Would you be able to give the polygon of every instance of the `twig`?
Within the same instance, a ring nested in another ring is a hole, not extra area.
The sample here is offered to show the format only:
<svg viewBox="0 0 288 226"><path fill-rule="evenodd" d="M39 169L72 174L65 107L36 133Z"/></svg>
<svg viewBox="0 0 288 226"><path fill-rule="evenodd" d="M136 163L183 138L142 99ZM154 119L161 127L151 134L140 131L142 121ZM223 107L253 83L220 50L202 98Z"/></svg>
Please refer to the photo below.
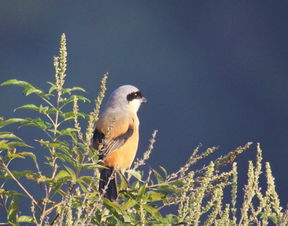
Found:
<svg viewBox="0 0 288 226"><path fill-rule="evenodd" d="M8 168L5 163L4 163L2 159L0 159L3 169L4 169L18 185L23 191L32 201L42 213L42 208L40 207L38 203L34 198L26 189L13 174Z"/></svg>

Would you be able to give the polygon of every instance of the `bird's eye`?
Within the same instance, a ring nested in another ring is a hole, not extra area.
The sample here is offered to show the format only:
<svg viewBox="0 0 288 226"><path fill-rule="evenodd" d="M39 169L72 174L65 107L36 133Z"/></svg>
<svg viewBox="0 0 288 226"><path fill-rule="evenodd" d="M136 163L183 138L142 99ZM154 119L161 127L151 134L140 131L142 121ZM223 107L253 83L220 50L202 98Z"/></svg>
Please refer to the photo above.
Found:
<svg viewBox="0 0 288 226"><path fill-rule="evenodd" d="M140 91L134 93L135 98L142 98L142 95Z"/></svg>
<svg viewBox="0 0 288 226"><path fill-rule="evenodd" d="M142 98L142 95L140 91L136 91L138 92L134 92L127 95L127 99L128 101L132 101L134 99L138 99Z"/></svg>

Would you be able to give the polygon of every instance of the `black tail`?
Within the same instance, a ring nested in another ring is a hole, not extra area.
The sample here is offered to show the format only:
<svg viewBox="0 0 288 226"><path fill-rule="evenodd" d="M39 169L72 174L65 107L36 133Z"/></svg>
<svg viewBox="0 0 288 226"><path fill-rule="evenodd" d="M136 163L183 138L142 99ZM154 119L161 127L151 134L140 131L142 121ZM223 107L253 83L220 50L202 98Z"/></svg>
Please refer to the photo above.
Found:
<svg viewBox="0 0 288 226"><path fill-rule="evenodd" d="M116 200L117 198L117 188L116 177L115 173L114 168L110 167L106 169L102 169L100 177L99 188L100 193L103 194L104 192L104 197L108 198L110 200ZM108 183L109 181L109 185Z"/></svg>

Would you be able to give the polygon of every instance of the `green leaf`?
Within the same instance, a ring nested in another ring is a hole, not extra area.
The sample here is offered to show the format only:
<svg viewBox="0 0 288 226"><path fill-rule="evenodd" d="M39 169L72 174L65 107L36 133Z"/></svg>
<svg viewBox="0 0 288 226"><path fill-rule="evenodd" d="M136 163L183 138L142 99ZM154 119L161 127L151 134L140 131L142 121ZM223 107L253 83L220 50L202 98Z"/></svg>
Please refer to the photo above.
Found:
<svg viewBox="0 0 288 226"><path fill-rule="evenodd" d="M167 174L168 176L166 169L164 167L160 166L158 167L164 172L165 178L167 178Z"/></svg>
<svg viewBox="0 0 288 226"><path fill-rule="evenodd" d="M16 219L18 212L18 199L14 197L11 202L9 208L8 207L7 218L8 222L12 224L16 224L17 222L16 223Z"/></svg>
<svg viewBox="0 0 288 226"><path fill-rule="evenodd" d="M18 223L24 223L22 222L31 223L35 223L34 220L35 219L31 216L27 216L23 215L17 218L17 220Z"/></svg>
<svg viewBox="0 0 288 226"><path fill-rule="evenodd" d="M133 170L126 170L126 172L136 178L137 180L142 181L142 176L140 172L141 171Z"/></svg>
<svg viewBox="0 0 288 226"><path fill-rule="evenodd" d="M177 225L178 221L177 218L178 217L172 214L168 214L165 216L165 220L167 221L167 224L172 225Z"/></svg>
<svg viewBox="0 0 288 226"><path fill-rule="evenodd" d="M152 191L148 191L145 195L145 198L144 199L148 202L163 201L161 200L165 199L166 195L164 195L164 194Z"/></svg>
<svg viewBox="0 0 288 226"><path fill-rule="evenodd" d="M21 158L23 159L26 157L24 157L21 155L20 155L17 153L8 152L8 157L11 159L17 158Z"/></svg>
<svg viewBox="0 0 288 226"><path fill-rule="evenodd" d="M23 142L13 141L11 142L9 142L9 146L12 147L17 147L21 146L22 147L26 147L33 148L33 147Z"/></svg>
<svg viewBox="0 0 288 226"><path fill-rule="evenodd" d="M174 187L170 185L170 187L167 183L167 185L162 185L157 189L160 191L166 194L169 194L169 192L175 192L176 191L176 187L175 189Z"/></svg>
<svg viewBox="0 0 288 226"><path fill-rule="evenodd" d="M37 88L29 83L27 82L14 79L10 80L4 82L0 84L0 86L10 85L14 85L19 86L23 88L24 88L23 94L27 96L33 93L34 93L40 96L44 96L45 95L43 91L41 89Z"/></svg>
<svg viewBox="0 0 288 226"><path fill-rule="evenodd" d="M57 87L54 83L50 82L46 82L51 85L50 90L49 88L48 94L52 94L53 92L53 91L57 90Z"/></svg>
<svg viewBox="0 0 288 226"><path fill-rule="evenodd" d="M86 92L86 90L80 87L74 87L70 88L65 88L62 90L64 94L69 93L67 94L71 94L71 92L76 91Z"/></svg>
<svg viewBox="0 0 288 226"><path fill-rule="evenodd" d="M53 107L50 107L47 112L47 114L54 113L58 111L57 108Z"/></svg>
<svg viewBox="0 0 288 226"><path fill-rule="evenodd" d="M87 102L90 103L91 101L87 98L83 96L79 95L72 95L67 98L61 98L60 102L64 104L64 106L69 103L72 103L73 102L75 97L78 98L76 99L85 102L83 103Z"/></svg>
<svg viewBox="0 0 288 226"><path fill-rule="evenodd" d="M118 203L112 202L105 198L104 201L105 206L112 212L113 216L115 216L117 220L118 220L123 223L124 223L124 220L123 215L125 215L124 211L122 209L119 205Z"/></svg>
<svg viewBox="0 0 288 226"><path fill-rule="evenodd" d="M276 225L280 224L279 223L279 219L276 214L272 214L268 216L269 220L270 220Z"/></svg>
<svg viewBox="0 0 288 226"><path fill-rule="evenodd" d="M128 199L128 201L122 204L122 209L126 210L127 209L131 208L137 204L138 202L136 200L132 199Z"/></svg>
<svg viewBox="0 0 288 226"><path fill-rule="evenodd" d="M146 189L146 185L144 184L142 185L141 185L138 191L138 196L140 196L140 197L144 194Z"/></svg>
<svg viewBox="0 0 288 226"><path fill-rule="evenodd" d="M19 109L26 109L36 111L40 113L42 113L46 114L50 111L49 110L51 111L49 107L47 106L40 105L39 107L33 104L25 104L27 105L23 105L13 110L16 111Z"/></svg>
<svg viewBox="0 0 288 226"><path fill-rule="evenodd" d="M60 115L66 120L74 120L74 112L67 112L63 114ZM86 118L86 114L78 112L77 116L80 118L86 119L84 118Z"/></svg>
<svg viewBox="0 0 288 226"><path fill-rule="evenodd" d="M96 178L89 176L82 176L78 178L77 181L79 183L83 183L87 185L91 185L93 181L94 183L95 179Z"/></svg>
<svg viewBox="0 0 288 226"><path fill-rule="evenodd" d="M27 109L37 111L39 111L39 107L33 104L25 104L27 105L23 105L14 109L14 111L18 110L19 109Z"/></svg>
<svg viewBox="0 0 288 226"><path fill-rule="evenodd" d="M81 165L81 169L86 170L98 168L106 168L104 166L95 164L96 163L84 163L82 164Z"/></svg>
<svg viewBox="0 0 288 226"><path fill-rule="evenodd" d="M17 179L21 177L25 177L30 176L34 174L31 170L24 170L22 171L12 171L12 173ZM9 176L6 172L3 176L6 178L11 178L10 175Z"/></svg>
<svg viewBox="0 0 288 226"><path fill-rule="evenodd" d="M121 173L119 173L120 179L121 177L121 182L119 186L119 189L122 190L126 190L128 186L127 181L123 174Z"/></svg>
<svg viewBox="0 0 288 226"><path fill-rule="evenodd" d="M153 174L156 176L158 184L159 183L165 182L164 181L163 177L156 171L157 170L152 169Z"/></svg>
<svg viewBox="0 0 288 226"><path fill-rule="evenodd" d="M68 162L69 163L75 167L76 166L75 159L69 155L61 153L57 152L59 153L56 153L56 155L64 164L64 162Z"/></svg>
<svg viewBox="0 0 288 226"><path fill-rule="evenodd" d="M52 125L49 123L45 121L44 121L40 118L33 119L29 118L28 118L23 122L21 124L22 127L27 126L37 127L43 130L45 130L49 128L51 128Z"/></svg>
<svg viewBox="0 0 288 226"><path fill-rule="evenodd" d="M65 129L64 129L60 131L59 130L59 134L61 134L63 136L69 136L73 138L74 140L76 139L76 135L75 132L78 131L74 128L67 128Z"/></svg>
<svg viewBox="0 0 288 226"><path fill-rule="evenodd" d="M67 177L71 178L69 177L71 177L69 173L68 172L64 170L60 170L55 177L56 182L57 181Z"/></svg>
<svg viewBox="0 0 288 226"><path fill-rule="evenodd" d="M25 195L16 191L12 190L6 190L2 188L0 188L0 195L11 197L15 197L13 196L20 197L25 197Z"/></svg>
<svg viewBox="0 0 288 226"><path fill-rule="evenodd" d="M76 182L77 178L76 174L75 174L74 170L73 170L67 166L64 165L65 168L68 172L71 177L72 181L75 182Z"/></svg>
<svg viewBox="0 0 288 226"><path fill-rule="evenodd" d="M182 186L186 184L184 182L180 180L175 180L177 181L174 181L168 184L171 184L169 185Z"/></svg>
<svg viewBox="0 0 288 226"><path fill-rule="evenodd" d="M22 139L10 132L0 132L0 139L15 139L21 141L22 141Z"/></svg>
<svg viewBox="0 0 288 226"><path fill-rule="evenodd" d="M3 118L0 118L0 128L4 128L3 127L8 125L11 124L20 122L21 123L26 122L26 119L18 118L11 118L7 120L3 120Z"/></svg>
<svg viewBox="0 0 288 226"><path fill-rule="evenodd" d="M60 150L68 154L70 154L71 153L69 144L65 142L57 140L58 141L53 142L49 141L45 141L41 139L42 140L34 140L36 141L40 143L40 144L49 148L54 148L58 150Z"/></svg>
<svg viewBox="0 0 288 226"><path fill-rule="evenodd" d="M19 152L18 154L23 156L27 156L32 158L36 166L38 166L37 158L35 154L31 152Z"/></svg>
<svg viewBox="0 0 288 226"><path fill-rule="evenodd" d="M145 204L144 203L143 207L146 211L152 215L152 218L153 216L156 220L160 221L164 220L163 219L161 215L157 209Z"/></svg>
<svg viewBox="0 0 288 226"><path fill-rule="evenodd" d="M0 150L8 150L12 148L9 146L8 140L0 140Z"/></svg>

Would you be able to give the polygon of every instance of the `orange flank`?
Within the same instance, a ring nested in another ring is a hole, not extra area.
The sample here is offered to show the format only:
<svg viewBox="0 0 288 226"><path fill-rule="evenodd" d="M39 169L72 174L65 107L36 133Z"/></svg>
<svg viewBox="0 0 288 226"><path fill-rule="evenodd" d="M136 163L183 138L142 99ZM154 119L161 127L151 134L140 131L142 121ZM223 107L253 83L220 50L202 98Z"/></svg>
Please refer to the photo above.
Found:
<svg viewBox="0 0 288 226"><path fill-rule="evenodd" d="M131 165L135 157L137 151L138 145L138 132L136 129L133 134L128 140L125 144L118 149L115 150L104 159L104 165L108 167L113 167L117 170L124 170L130 168Z"/></svg>

